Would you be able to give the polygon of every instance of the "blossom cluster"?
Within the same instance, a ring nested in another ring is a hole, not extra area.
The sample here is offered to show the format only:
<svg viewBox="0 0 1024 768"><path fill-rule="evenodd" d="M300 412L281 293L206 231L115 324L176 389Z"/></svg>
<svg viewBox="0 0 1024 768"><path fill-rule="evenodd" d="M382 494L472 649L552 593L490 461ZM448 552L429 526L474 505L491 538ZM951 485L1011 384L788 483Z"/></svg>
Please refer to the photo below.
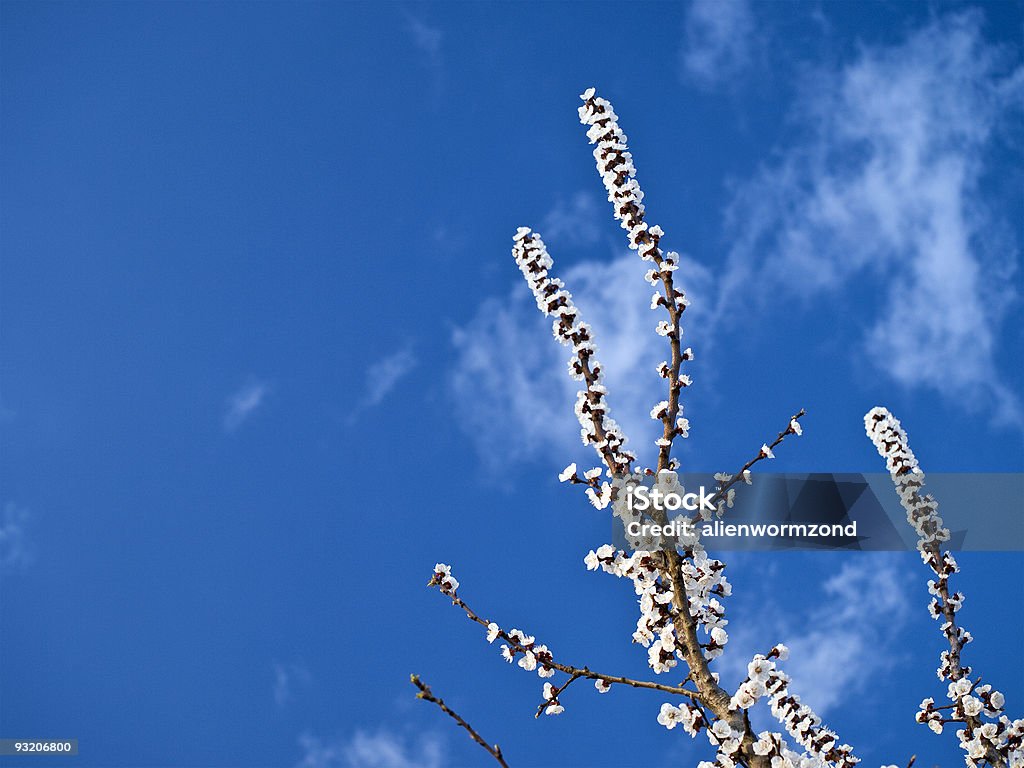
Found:
<svg viewBox="0 0 1024 768"><path fill-rule="evenodd" d="M544 315L554 317L553 332L556 339L564 345L572 345L573 354L569 361L570 374L576 379L585 382L585 388L578 393L575 411L581 426L581 437L584 443L595 447L613 473L624 471L635 458L634 454L623 449L627 440L614 420L610 417L600 362L595 357L596 351L590 326L579 319L579 312L561 279L548 276L553 262L540 235L525 227L520 227L514 238L513 256L534 295L538 307Z"/></svg>
<svg viewBox="0 0 1024 768"><path fill-rule="evenodd" d="M674 729L677 725L681 725L685 731L695 737L702 727L711 727L697 707L684 703L676 705L667 702L662 705L657 719L658 723L670 730Z"/></svg>
<svg viewBox="0 0 1024 768"><path fill-rule="evenodd" d="M674 592L661 583L659 567L660 555L639 549L628 556L608 543L591 552L583 559L589 571L600 569L615 576L629 579L633 582L635 593L639 598L640 613L632 641L648 648L648 665L658 674L667 672L677 665L677 658L684 658L676 641L671 608Z"/></svg>
<svg viewBox="0 0 1024 768"><path fill-rule="evenodd" d="M517 655L521 655L517 662L519 667L527 671L537 671L538 676L544 678L553 677L555 669L549 665L553 660L552 655L546 645L536 644L536 638L523 632L518 629L514 628L503 634L497 624L492 622L488 625L487 642L492 642L499 636L505 637L511 645L501 645L500 650L503 658L509 663L516 662Z"/></svg>
<svg viewBox="0 0 1024 768"><path fill-rule="evenodd" d="M685 703L677 706L670 703L663 703L657 719L659 723L670 730L679 725L692 736L696 736L702 728L706 728L707 737L711 745L717 748L715 762L699 761L697 768L735 768L748 762L743 755L745 732L737 729L725 720L719 719L709 724L701 710ZM766 759L772 768L830 768L832 764L819 754L798 753L788 748L782 734L763 730L752 739L748 749L757 757ZM851 765L856 762L856 758L849 758L843 763L842 758L835 765Z"/></svg>
<svg viewBox="0 0 1024 768"><path fill-rule="evenodd" d="M676 537L665 534L659 535L643 532L631 533L630 523L669 523L666 507L655 499L673 496L682 497L686 491L679 482L677 470L678 464L674 459L670 463L670 469L637 471L613 479L612 513L621 520L627 543L632 549L653 551L674 548L682 552L690 552L699 547L699 531L694 524L696 519L685 515L674 514L671 521L679 523L679 533ZM658 496L649 496L651 503L649 511L642 512L629 504L630 497L652 477L654 482L650 493L658 492ZM700 519L710 519L709 510L702 509L697 512ZM689 524L688 532L681 531L683 522Z"/></svg>
<svg viewBox="0 0 1024 768"><path fill-rule="evenodd" d="M451 574L451 566L441 563L437 563L430 581L428 582L428 586L438 586L442 592L451 596L455 597L459 584L458 580Z"/></svg>
<svg viewBox="0 0 1024 768"><path fill-rule="evenodd" d="M728 597L732 592L732 586L724 575L725 563L716 559L709 558L702 548L694 549L692 557L683 560L680 569L690 614L709 637L704 653L705 659L712 660L721 655L730 637L724 627L729 623L725 618L725 608L716 597Z"/></svg>
<svg viewBox="0 0 1024 768"><path fill-rule="evenodd" d="M799 705L799 697L790 697L786 689L788 678L776 670L772 657L783 659L789 654L784 645L774 647L769 657L757 655L748 667L748 676L733 699L731 709L747 708L764 696L772 696L773 710L788 727L792 735L807 751L798 753L789 749L782 734L768 731L759 732L748 746L753 755L768 759L772 768L825 768L829 766L854 766L859 762L848 745L836 746L835 734L819 727L820 721L808 707ZM716 760L699 762L698 768L732 768L745 762L742 751L745 733L723 717L708 723L702 710L687 704L676 705L664 703L659 713L658 722L670 730L679 724L692 736L696 736L702 727L706 727L708 740L716 749ZM797 703L797 709L790 711L792 701Z"/></svg>
<svg viewBox="0 0 1024 768"><path fill-rule="evenodd" d="M607 472L599 467L586 470L581 478L578 472L577 466L575 461L566 467L558 476L559 481L587 485L586 494L591 503L598 509L605 509L611 501L615 484L615 477L612 483L600 480L601 476Z"/></svg>
<svg viewBox="0 0 1024 768"><path fill-rule="evenodd" d="M776 661L785 661L790 653L784 644L778 644L766 655L756 654L747 667L747 675L730 700L730 710L747 710L766 696L769 700L772 714L783 724L794 741L807 750L802 758L809 758L812 764L834 764L840 768L855 766L859 761L848 744L839 744L837 734L821 725L821 720L808 705L802 704L799 696L789 692L789 676L778 668ZM788 759L778 734L761 733L754 754L773 756L772 765L786 765ZM803 765L799 760L795 765Z"/></svg>
<svg viewBox="0 0 1024 768"><path fill-rule="evenodd" d="M550 682L545 682L543 689L543 694L546 704L544 711L550 715L556 715L563 712L564 708L560 703L557 697L558 692Z"/></svg>
<svg viewBox="0 0 1024 768"><path fill-rule="evenodd" d="M663 555L639 549L629 556L607 543L589 552L584 561L589 571L600 569L610 574L631 579L639 599L640 613L632 640L648 649L648 664L658 675L675 667L678 659L686 660L682 645L677 639L673 622L673 602L675 593L671 585L664 584L659 567ZM683 594L687 602L688 613L707 634L709 640L703 644L705 658L710 660L720 656L729 639L726 629L725 608L716 597L731 595L731 586L724 574L725 563L707 557L703 549L697 547L690 558L684 559L679 566Z"/></svg>
<svg viewBox="0 0 1024 768"><path fill-rule="evenodd" d="M944 527L942 518L938 514L938 503L929 495L919 493L924 483L924 476L915 457L908 444L907 436L900 423L886 409L876 407L865 415L865 430L880 454L886 461L887 468L896 486L896 490L907 513L907 519L919 536L918 547L928 561L930 544L948 541L950 532Z"/></svg>

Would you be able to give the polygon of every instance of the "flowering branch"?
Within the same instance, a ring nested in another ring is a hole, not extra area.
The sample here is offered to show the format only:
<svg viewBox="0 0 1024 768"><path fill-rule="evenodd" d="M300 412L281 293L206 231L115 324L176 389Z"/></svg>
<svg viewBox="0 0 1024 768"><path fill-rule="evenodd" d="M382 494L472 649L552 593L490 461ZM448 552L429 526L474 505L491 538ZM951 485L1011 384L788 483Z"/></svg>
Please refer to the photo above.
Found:
<svg viewBox="0 0 1024 768"><path fill-rule="evenodd" d="M736 747L730 752L725 752L723 757L755 766L768 766L773 755L785 755L781 740L755 735L746 715L746 708L738 709L732 706L732 697L719 685L716 677L710 670L709 661L721 652L729 637L724 630L724 609L714 600L707 601L701 594L715 589L716 585L694 586L695 577L700 581L703 574L714 574L722 595L727 596L731 591L721 574L723 562L707 560L699 549L688 557L682 557L673 549L664 551L669 564L665 573L672 588L672 620L680 650L690 669L690 677L695 681L708 709L721 725L716 736L718 746L725 744ZM729 479L719 478L721 485L711 502L720 506L729 499L732 486L742 478L748 482L751 467L762 460L775 457L772 451L790 434L802 435L799 419L806 414L802 408L770 445L763 444L761 450ZM711 638L711 645L701 645L697 633L699 624L704 624ZM857 761L851 756L849 766Z"/></svg>
<svg viewBox="0 0 1024 768"><path fill-rule="evenodd" d="M628 472L630 463L637 458L631 453L622 449L627 441L615 421L609 417L609 408L605 400L606 390L602 383L602 366L594 356L596 351L590 326L578 320L578 311L562 281L548 276L553 262L540 235L525 227L520 227L514 238L513 256L535 297L538 307L545 315L554 317L553 332L556 339L563 345L573 344L573 356L569 362L570 375L575 379L584 381L586 387L577 394L576 413L581 425L581 436L584 444L593 444L613 476Z"/></svg>
<svg viewBox="0 0 1024 768"><path fill-rule="evenodd" d="M738 472L731 476L727 474L715 475L719 483L719 488L711 498L710 503L714 506L718 506L720 511L723 502L731 506L735 491L731 488L741 480L750 485L750 469L762 460L775 458L773 450L784 441L785 437L789 435L802 436L802 428L799 421L806 414L805 409L801 408L799 412L792 416L786 429L780 432L772 443L763 445L757 454L745 463Z"/></svg>
<svg viewBox="0 0 1024 768"><path fill-rule="evenodd" d="M658 373L669 381L669 398L654 407L650 415L663 422L663 433L658 442L657 472L659 476L677 466L671 458L671 448L675 437L688 434L689 422L680 415L679 397L683 387L691 385L691 377L679 374L682 362L693 358L692 349L682 350L680 317L689 303L684 292L675 287L673 276L679 265L678 253L663 253L659 244L664 232L659 226L649 227L644 219L643 193L636 178L632 156L611 104L589 88L581 96L584 103L579 109L580 122L589 126L587 134L591 143L597 145L593 153L616 218L627 232L630 248L638 251L640 258L655 265L645 276L652 285L661 284L665 293L652 296L651 307L665 306L670 320L658 323L657 333L670 339L671 360L658 366ZM728 637L720 626L709 627L713 632L710 646L701 644L697 635L699 606L694 610L687 591L687 560L673 548L665 548L661 582L671 585L671 607L662 610L672 627L672 631L660 630L659 644L652 648L652 663L664 666L676 654L683 656L690 668L691 675L713 715L729 723L730 731L743 734L737 745L741 758L750 758L753 764L768 764L750 753L754 739L743 715L728 711L729 696L718 684L709 668L704 648L720 654L719 636ZM771 446L766 445L738 474L719 487L718 502L728 498L729 489L758 461L773 457L772 448L780 443L786 434L799 434L801 412Z"/></svg>
<svg viewBox="0 0 1024 768"><path fill-rule="evenodd" d="M471 725L445 704L443 700L434 696L429 686L422 682L418 675L412 674L409 681L419 689L418 698L437 705L441 710L455 720L458 725L465 729L473 740L481 746L504 768L509 768L503 756L500 746L496 744L492 745L485 741Z"/></svg>
<svg viewBox="0 0 1024 768"><path fill-rule="evenodd" d="M564 711L560 704L558 697L566 688L576 680L583 677L582 671L571 675L564 684L556 688L549 683L545 683L543 691L544 700L538 707L535 718L539 718L543 714L555 707L558 707L559 712ZM605 682L599 679L598 684ZM609 688L600 692L606 692Z"/></svg>
<svg viewBox="0 0 1024 768"><path fill-rule="evenodd" d="M965 599L961 592L950 593L949 577L960 570L951 552L942 550L942 543L949 540L949 531L945 528L935 498L920 493L925 477L909 445L907 435L900 423L886 408L875 407L865 415L864 421L867 434L886 463L909 522L918 534L918 549L924 562L937 576L937 581L928 581L929 591L933 596L928 609L932 617L942 622L941 629L950 649L941 653L937 674L940 680L949 681L947 696L953 703L948 707L935 707L933 698L923 699L917 721L925 723L936 733L941 733L944 724L952 722L965 724L958 734L969 767L984 763L995 766L1024 764L1024 720L1011 721L1002 713L1004 702L1003 694L968 678L972 669L961 662L962 648L973 639L970 633L958 625L956 614ZM944 718L939 711L952 707L954 717Z"/></svg>
<svg viewBox="0 0 1024 768"><path fill-rule="evenodd" d="M658 469L669 469L672 443L676 437L688 435L688 420L680 418L679 398L682 389L692 383L689 376L679 374L682 361L693 359L692 349L682 350L680 340L683 332L680 323L682 313L689 304L684 292L674 286L673 273L679 266L679 254L674 252L663 253L659 246L663 231L659 226L649 227L645 221L644 195L635 176L635 169L624 132L620 128L612 105L607 100L595 96L595 88L589 88L581 96L584 103L578 110L580 122L589 126L587 134L591 144L596 144L593 154L616 218L628 234L629 248L637 250L642 260L654 263L654 268L648 271L646 280L654 286L661 282L665 295L657 291L652 298L651 307L665 306L670 320L658 323L657 333L669 339L671 360L658 366L658 373L668 380L669 399L657 405L651 415L663 422L663 436L656 441L659 449Z"/></svg>
<svg viewBox="0 0 1024 768"><path fill-rule="evenodd" d="M554 661L552 654L546 646L536 644L535 638L514 628L506 632L495 623L483 618L455 593L458 582L451 588L450 566L437 564L432 578L428 585L437 587L452 600L452 604L461 608L469 619L487 629L487 642L492 643L499 638L507 642L502 647L502 656L510 664L521 654L518 665L526 671L537 671L540 677L551 677L556 670L569 675L571 679L559 689L545 686L545 692L554 691L560 692L576 679L582 678L593 680L598 691L605 694L613 684L655 690L692 699L697 701L701 698L698 692L681 686L674 686L592 671L588 666L579 667ZM556 702L552 702L551 697L545 696L547 702L541 705L539 711L558 715L562 710L561 706L555 711L551 711Z"/></svg>
<svg viewBox="0 0 1024 768"><path fill-rule="evenodd" d="M789 691L789 677L775 665L789 653L780 645L750 661L748 674L734 694L722 688L710 662L722 655L729 638L722 599L732 594L723 562L708 556L696 535L673 540L630 537L631 555L606 544L585 556L586 567L631 579L641 611L632 640L647 649L649 665L656 675L671 671L683 660L688 672L679 686L609 675L556 661L550 649L518 629L505 630L475 613L457 594L459 584L448 565L437 563L429 584L438 587L470 620L484 627L489 644L500 638L503 659L548 679L560 672L568 676L560 686L546 681L536 715L564 712L561 697L577 680L590 679L602 695L616 685L651 689L683 698L681 703L664 702L656 720L669 730L679 725L693 737L703 730L715 752L715 762L701 762L697 768L852 768L860 761L800 698ZM554 265L541 236L524 227L516 232L512 253L542 312L553 319L552 331L560 343L572 346L569 374L584 385L575 402L583 443L594 446L605 466L578 473L571 463L558 479L584 486L591 502L623 519L636 519L622 492L649 475L665 497L682 491L671 450L676 437L687 437L690 423L682 417L681 392L692 380L681 372L682 363L694 359L692 350L681 347L681 317L689 302L673 281L680 262L678 253L661 251L662 228L648 225L632 157L612 106L588 88L579 111L615 217L628 234L629 247L653 265L645 277L656 289L650 308L665 307L669 319L658 322L656 333L669 339L670 360L658 365L658 375L668 380L668 399L657 403L650 414L663 425L654 468L634 467L638 456L624 449L626 438L611 417L591 332L562 282L548 274ZM940 544L949 538L932 498L918 493L924 481L898 422L885 409L875 409L865 417L866 430L886 460L909 519L920 535L919 550L939 580L930 583L932 616L940 620L950 648L942 654L939 678L949 681L950 706L936 707L933 699L925 699L917 719L938 732L952 721L966 727L957 732L971 768L984 764L997 768L1024 766L1024 720L1010 721L1002 712L1003 694L968 678L971 669L961 664L962 649L972 638L955 620L964 595L949 590L949 576L959 568ZM789 435L802 435L802 408L772 442L766 444L734 474L715 474L718 485L703 519L732 506L737 482L751 483L751 469L760 462L775 457L774 451ZM748 711L763 698L803 754L790 749L783 733L753 731ZM657 523L665 523L666 511L655 506L652 516Z"/></svg>

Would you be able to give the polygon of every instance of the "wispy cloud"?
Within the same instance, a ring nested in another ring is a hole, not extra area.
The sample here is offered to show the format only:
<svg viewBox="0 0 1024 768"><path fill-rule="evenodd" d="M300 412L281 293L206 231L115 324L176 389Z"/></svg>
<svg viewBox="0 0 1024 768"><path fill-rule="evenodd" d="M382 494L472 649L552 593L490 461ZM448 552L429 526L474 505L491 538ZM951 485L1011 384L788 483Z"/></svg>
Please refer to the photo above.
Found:
<svg viewBox="0 0 1024 768"><path fill-rule="evenodd" d="M551 321L541 316L526 285L518 282L506 298L484 301L471 321L453 332L456 357L450 380L457 412L466 430L476 442L483 461L492 468L538 455L565 462L569 456L593 459L592 449L583 449L572 411L578 384L567 375L568 348L560 346L551 335ZM651 406L665 394L654 367L665 357L664 340L653 332L659 317L649 310L651 287L643 280L644 264L629 251L611 261L585 261L565 270L554 269L571 290L584 320L592 325L608 388L612 414L633 442L649 448L656 436L656 426L649 417ZM685 256L679 274L687 294L701 299L709 289L710 274ZM686 331L703 323L699 300L687 313Z"/></svg>
<svg viewBox="0 0 1024 768"><path fill-rule="evenodd" d="M383 728L372 733L359 730L351 738L335 740L325 743L315 736L307 733L300 736L299 743L305 755L295 768L441 768L444 754L441 741L436 735L429 733L409 737Z"/></svg>
<svg viewBox="0 0 1024 768"><path fill-rule="evenodd" d="M791 658L785 666L793 681L793 688L823 715L851 695L861 692L875 673L883 671L893 663L893 655L881 652L895 643L897 631L906 621L911 606L907 597L910 578L901 567L901 560L887 553L858 553L822 585L823 601L803 622L784 631L783 640L791 648Z"/></svg>
<svg viewBox="0 0 1024 768"><path fill-rule="evenodd" d="M1011 277L1019 257L1000 200L987 196L981 182L999 128L1019 109L1024 88L1024 69L1008 67L1007 53L984 43L979 12L941 17L894 47L864 47L854 62L816 78L793 117L804 133L751 181L740 185L726 221L727 231L744 233L732 244L720 308L723 318L755 292L768 301L806 302L820 296L856 289L868 295L857 303L866 327L859 355L906 387L929 387L973 407L986 406L1002 421L1020 421L1019 403L996 369L1000 327L1013 296Z"/></svg>
<svg viewBox="0 0 1024 768"><path fill-rule="evenodd" d="M435 109L440 107L440 97L443 91L445 79L444 54L444 32L440 29L407 12L406 17L406 28L413 45L423 62L429 77L430 85L428 92L430 102Z"/></svg>
<svg viewBox="0 0 1024 768"><path fill-rule="evenodd" d="M746 611L736 630L730 632L729 652L720 659L723 677L729 686L735 686L745 673L746 664L754 653L762 653L773 644L783 642L791 649L791 658L782 664L792 679L792 690L820 714L824 715L862 691L872 678L894 664L897 656L892 652L900 641L899 632L906 622L911 607L908 595L914 581L905 571L908 558L890 553L857 553L849 553L840 568L822 583L818 594L801 594L783 604L779 602L778 584L766 577L759 586L760 594L746 594L747 605L758 605L756 610ZM831 564L840 556L836 553L827 553Z"/></svg>
<svg viewBox="0 0 1024 768"><path fill-rule="evenodd" d="M224 429L228 432L233 432L245 421L262 405L269 390L269 386L266 382L258 381L252 381L245 385L229 397L223 422Z"/></svg>
<svg viewBox="0 0 1024 768"><path fill-rule="evenodd" d="M442 45L444 36L442 30L431 26L412 15L407 15L407 27L414 44L424 55L431 66L438 67L442 65Z"/></svg>
<svg viewBox="0 0 1024 768"><path fill-rule="evenodd" d="M747 0L692 0L686 12L683 47L681 52L682 68L684 78L702 87L714 87L736 76L751 62L751 39L754 29L754 21L751 8Z"/></svg>
<svg viewBox="0 0 1024 768"><path fill-rule="evenodd" d="M26 531L30 515L28 510L13 503L9 502L4 505L2 519L0 523L0 569L16 569L28 565L32 560L32 552L27 540Z"/></svg>
<svg viewBox="0 0 1024 768"><path fill-rule="evenodd" d="M275 702L280 709L292 701L296 693L296 689L305 689L312 683L312 678L306 666L300 662L291 663L274 663L273 668L274 676L273 695Z"/></svg>
<svg viewBox="0 0 1024 768"><path fill-rule="evenodd" d="M367 367L365 393L356 410L359 411L379 405L395 388L401 379L410 373L417 363L417 359L410 346L406 346L375 362Z"/></svg>
<svg viewBox="0 0 1024 768"><path fill-rule="evenodd" d="M987 404L1001 419L1020 421L1017 399L1000 377L996 362L1000 326L1013 296L1010 280L1018 257L1010 227L997 202L988 202L980 183L995 135L1024 93L1024 70L1008 68L1005 53L986 45L979 34L980 15L970 13L940 18L893 47L863 47L849 63L819 74L792 112L799 135L748 181L738 184L723 227L733 235L725 266L714 280L707 269L687 258L678 272L694 301L687 313L686 333L714 353L738 316L747 317L758 302L824 311L822 299L834 305L836 292L853 292L864 336L849 339L856 356L908 388L930 387L973 408ZM453 332L456 360L450 381L460 417L492 468L538 454L581 455L571 414L577 385L565 373L566 350L554 343L525 286L517 285L507 298L485 301L471 322ZM638 259L628 254L609 262L587 261L559 274L574 294L584 319L594 325L600 359L604 362L613 414L642 452L652 433L648 410L662 396L651 366L663 357ZM707 21L718 12L696 2L690 11L713 28L707 36L738 46L726 29L745 30L745 5L713 3L730 21ZM590 204L580 203L554 211L548 224L557 230ZM512 436L495 454L494 433Z"/></svg>
<svg viewBox="0 0 1024 768"><path fill-rule="evenodd" d="M574 245L589 245L597 241L601 230L603 208L595 196L585 192L577 192L568 203L561 199L544 219L543 234L548 243Z"/></svg>

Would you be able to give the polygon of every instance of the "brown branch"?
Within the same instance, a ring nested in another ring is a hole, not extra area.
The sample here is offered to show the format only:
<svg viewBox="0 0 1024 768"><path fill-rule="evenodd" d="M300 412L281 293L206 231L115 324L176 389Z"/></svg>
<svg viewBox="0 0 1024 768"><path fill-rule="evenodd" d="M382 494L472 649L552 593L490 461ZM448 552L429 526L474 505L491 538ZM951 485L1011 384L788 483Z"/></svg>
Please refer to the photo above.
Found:
<svg viewBox="0 0 1024 768"><path fill-rule="evenodd" d="M715 680L702 650L697 634L697 620L689 612L689 603L681 570L683 559L674 548L664 550L669 566L662 572L673 588L673 621L677 638L683 645L683 654L690 669L690 675L697 687L703 701L715 716L728 722L735 729L743 732L743 754L746 761L757 768L769 765L769 761L753 752L752 746L756 738L753 730L743 716L729 709L731 697ZM728 481L723 485L711 500L716 505L732 485L739 481L747 470L767 456L760 452L750 460ZM802 408L791 420L786 429L779 434L769 447L773 448L780 444L788 434L793 434L792 423L806 414Z"/></svg>
<svg viewBox="0 0 1024 768"><path fill-rule="evenodd" d="M466 730L472 739L482 747L504 768L509 768L503 756L501 749L497 744L491 745L481 737L477 731L465 720L445 704L443 700L434 696L429 686L422 682L418 675L412 674L409 681L419 689L418 698L435 704L445 713L455 720L457 724Z"/></svg>

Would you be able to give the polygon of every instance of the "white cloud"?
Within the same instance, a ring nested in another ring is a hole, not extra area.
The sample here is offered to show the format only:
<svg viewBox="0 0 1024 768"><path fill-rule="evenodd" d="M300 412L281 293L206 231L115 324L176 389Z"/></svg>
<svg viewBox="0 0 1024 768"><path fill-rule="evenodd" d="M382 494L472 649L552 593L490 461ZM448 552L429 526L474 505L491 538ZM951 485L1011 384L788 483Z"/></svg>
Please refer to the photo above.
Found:
<svg viewBox="0 0 1024 768"><path fill-rule="evenodd" d="M436 735L428 733L413 737L406 737L391 731L381 729L373 733L357 731L351 738L325 743L313 735L303 734L298 740L305 755L295 768L440 768L444 756L440 739Z"/></svg>
<svg viewBox="0 0 1024 768"><path fill-rule="evenodd" d="M754 28L753 16L748 0L692 0L686 14L682 59L683 73L686 78L703 87L713 87L735 77L749 64L751 57L751 38Z"/></svg>
<svg viewBox="0 0 1024 768"><path fill-rule="evenodd" d="M567 203L561 199L545 218L541 231L549 244L587 245L595 243L599 237L602 208L594 195L584 192L579 192Z"/></svg>
<svg viewBox="0 0 1024 768"><path fill-rule="evenodd" d="M719 661L727 685L735 686L742 678L747 663L754 653L762 653L776 643L783 642L790 648L791 656L782 666L792 679L791 690L822 716L866 689L871 680L894 663L899 635L912 606L907 596L914 580L904 571L910 558L888 553L848 553L841 567L821 585L819 595L790 595L785 607L797 606L797 613L789 613L779 604L775 580L766 577L760 584L761 594L747 594L739 597L759 606L757 610L746 612L736 629L730 624L729 651ZM826 553L832 562L840 553ZM809 606L800 612L801 603Z"/></svg>
<svg viewBox="0 0 1024 768"><path fill-rule="evenodd" d="M431 66L440 66L443 40L443 32L439 29L431 26L411 15L407 15L407 22L409 31L415 45L427 58Z"/></svg>
<svg viewBox="0 0 1024 768"><path fill-rule="evenodd" d="M28 510L9 502L4 505L2 521L0 521L0 568L7 569L14 569L28 565L32 560L31 550L27 542L26 531L27 524L30 517Z"/></svg>
<svg viewBox="0 0 1024 768"><path fill-rule="evenodd" d="M394 389L400 380L406 376L418 362L410 347L404 347L370 365L366 373L366 391L360 405L359 410L379 405Z"/></svg>
<svg viewBox="0 0 1024 768"><path fill-rule="evenodd" d="M273 694L275 702L280 709L292 701L296 693L296 689L303 689L308 687L312 681L311 675L305 665L300 662L294 663L274 663L274 675Z"/></svg>
<svg viewBox="0 0 1024 768"><path fill-rule="evenodd" d="M254 381L244 386L228 398L226 411L223 422L224 429L229 432L233 432L260 407L269 391L269 386L266 382Z"/></svg>
<svg viewBox="0 0 1024 768"><path fill-rule="evenodd" d="M996 362L1000 325L1012 296L1008 278L1016 268L1017 251L1009 246L1009 226L986 201L979 184L993 136L1024 89L1024 70L1000 77L1003 55L981 41L978 14L941 18L894 47L863 47L851 63L820 75L796 107L792 122L803 127L801 137L738 189L726 216L725 231L738 234L730 245L726 266L714 281L706 268L686 259L679 275L695 300L687 313L686 331L706 360L738 318L827 299L832 313L837 293L852 292L864 332L849 345L854 355L906 387L931 387L972 407L986 405L1003 420L1020 420L1017 399L1001 380ZM489 299L453 337L457 358L451 381L461 418L492 469L539 453L585 457L571 412L577 384L566 377L566 351L551 339L549 322L540 317L525 286L519 284L505 300ZM612 412L643 456L653 433L648 409L662 394L650 367L664 356L647 307L650 292L636 256L625 255L610 262L585 262L561 273L587 321L595 327L600 359L605 363ZM690 10L698 18L715 13L697 2ZM720 12L740 17L747 10L736 4ZM732 39L731 34L709 32L709 39ZM570 209L561 209L557 216L568 221ZM729 21L740 31L747 22Z"/></svg>
<svg viewBox="0 0 1024 768"><path fill-rule="evenodd" d="M1019 256L998 207L986 201L981 179L996 132L1021 101L1024 69L1007 75L1003 52L987 46L980 34L981 14L968 13L940 18L895 47L864 47L852 64L818 77L793 116L806 134L739 190L726 219L727 231L744 233L732 245L719 309L723 318L754 293L775 304L810 300L829 293L868 288L862 318L867 327L859 355L903 385L931 387L974 408L984 405L1004 421L1019 421L1018 400L1001 380L996 363L999 328L1013 294L1010 280Z"/></svg>
<svg viewBox="0 0 1024 768"><path fill-rule="evenodd" d="M866 687L871 678L892 663L892 654L884 652L894 644L897 631L905 622L910 606L907 596L909 579L900 566L907 561L885 553L858 553L823 585L824 601L801 625L790 629L782 638L791 649L791 659L784 664L793 681L793 690L822 714Z"/></svg>
<svg viewBox="0 0 1024 768"><path fill-rule="evenodd" d="M485 464L495 469L506 463L544 455L564 463L574 457L595 461L593 450L582 445L572 408L579 385L568 376L569 349L558 344L551 334L551 321L540 314L527 286L520 280L505 300L491 299L480 306L474 318L452 334L457 357L450 379L458 414L478 447ZM650 456L657 429L648 414L653 404L664 397L663 383L654 368L667 354L665 340L653 333L660 316L648 308L653 290L643 279L645 265L635 253L627 252L610 262L588 261L555 273L562 277L580 309L583 320L593 325L598 357L604 367L612 414L640 454ZM688 334L702 322L701 298L710 290L710 275L705 269L684 256L677 281L695 301L685 316L684 333Z"/></svg>

